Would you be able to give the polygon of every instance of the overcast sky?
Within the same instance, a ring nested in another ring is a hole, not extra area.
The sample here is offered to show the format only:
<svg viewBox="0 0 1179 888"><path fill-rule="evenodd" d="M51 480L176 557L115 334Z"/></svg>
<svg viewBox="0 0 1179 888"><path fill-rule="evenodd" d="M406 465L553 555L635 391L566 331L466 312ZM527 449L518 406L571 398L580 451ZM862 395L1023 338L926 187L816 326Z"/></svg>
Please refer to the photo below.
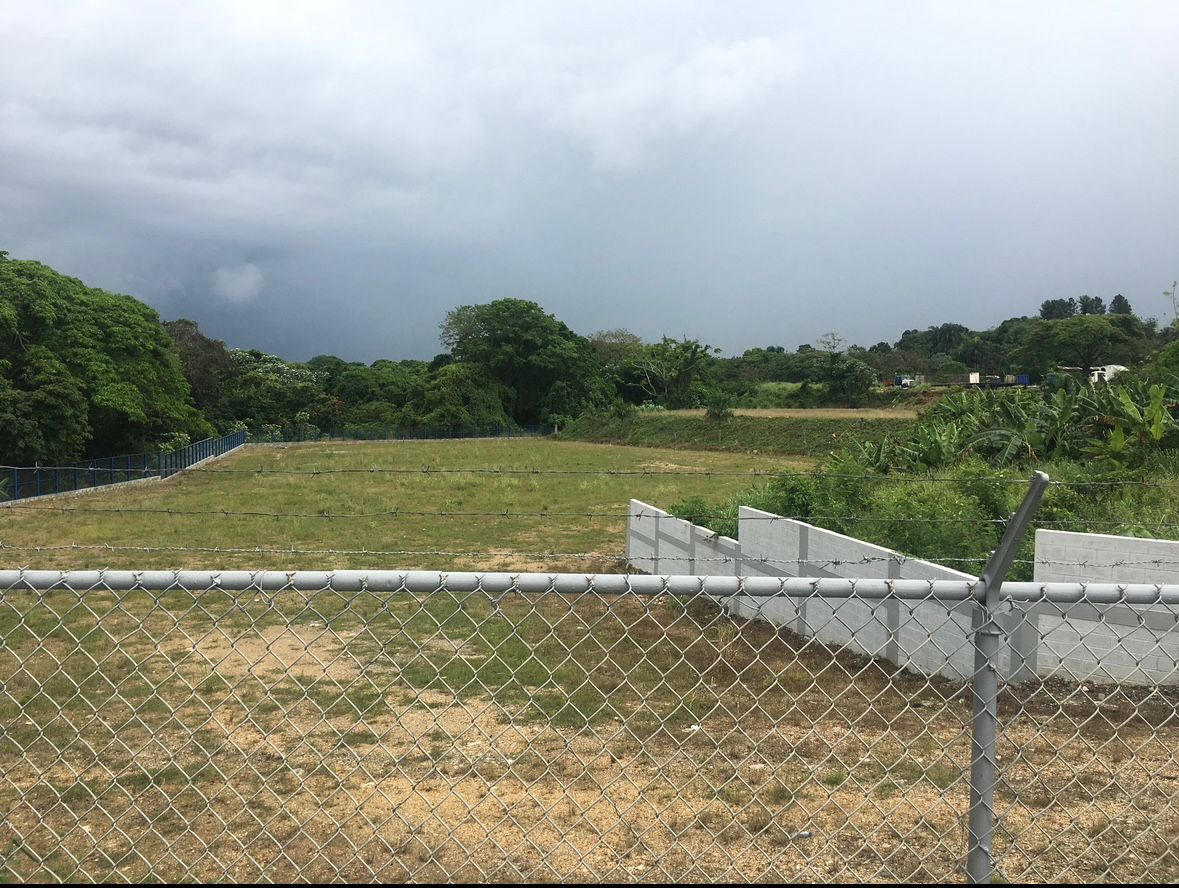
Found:
<svg viewBox="0 0 1179 888"><path fill-rule="evenodd" d="M1179 2L818 2L369 3L13 2L0 3L0 249L144 300L167 318L191 317L210 335L298 360L329 352L354 360L432 356L439 351L438 326L452 307L511 296L537 301L582 334L622 326L650 340L663 335L699 337L733 355L755 345L797 346L830 331L865 345L947 319L986 328L1011 315L1034 314L1045 298L1124 293L1141 315L1171 319L1162 292L1179 273Z"/></svg>

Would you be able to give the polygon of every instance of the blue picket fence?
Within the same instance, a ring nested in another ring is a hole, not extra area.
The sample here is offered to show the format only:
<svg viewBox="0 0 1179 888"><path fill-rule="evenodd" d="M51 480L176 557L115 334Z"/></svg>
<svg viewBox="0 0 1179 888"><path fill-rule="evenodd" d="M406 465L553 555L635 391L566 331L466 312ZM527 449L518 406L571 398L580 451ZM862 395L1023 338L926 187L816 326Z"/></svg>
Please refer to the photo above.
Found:
<svg viewBox="0 0 1179 888"><path fill-rule="evenodd" d="M0 492L0 499L15 500L97 487L150 477L168 477L206 459L222 455L246 443L246 433L242 431L224 436L202 440L173 451L144 453L89 460L66 466L46 466L24 467L0 466L0 480L6 488Z"/></svg>

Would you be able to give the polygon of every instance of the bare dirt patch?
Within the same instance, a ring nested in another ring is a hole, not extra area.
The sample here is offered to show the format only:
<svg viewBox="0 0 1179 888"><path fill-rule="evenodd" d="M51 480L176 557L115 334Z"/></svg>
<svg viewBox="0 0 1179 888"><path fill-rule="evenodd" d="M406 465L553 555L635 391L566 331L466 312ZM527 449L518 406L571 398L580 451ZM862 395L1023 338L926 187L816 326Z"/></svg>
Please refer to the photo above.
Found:
<svg viewBox="0 0 1179 888"><path fill-rule="evenodd" d="M336 682L355 676L359 668L355 659L344 654L342 645L350 637L348 633L337 634L322 624L307 626L268 627L233 633L224 629L215 629L193 638L182 637L170 639L165 649L179 655L191 652L220 675L232 679L239 679L246 676L289 676L297 679L326 677Z"/></svg>
<svg viewBox="0 0 1179 888"><path fill-rule="evenodd" d="M233 610L212 628L185 624L192 642L169 636L159 651L138 650L139 667L78 698L88 672L41 709L32 690L20 711L4 710L6 732L0 739L0 849L7 848L6 873L17 878L455 880L959 880L967 806L969 693L959 684L912 675L757 624L721 620L711 603L507 595L494 613L487 602L400 598L317 602L326 615L317 623L266 624L282 601L259 604L246 626ZM1179 731L1173 694L1117 691L1094 702L1072 686L1045 685L1003 697L997 857L1006 878L1032 881L1173 879L1179 874L1174 809ZM56 638L44 646L61 660L70 647Z"/></svg>

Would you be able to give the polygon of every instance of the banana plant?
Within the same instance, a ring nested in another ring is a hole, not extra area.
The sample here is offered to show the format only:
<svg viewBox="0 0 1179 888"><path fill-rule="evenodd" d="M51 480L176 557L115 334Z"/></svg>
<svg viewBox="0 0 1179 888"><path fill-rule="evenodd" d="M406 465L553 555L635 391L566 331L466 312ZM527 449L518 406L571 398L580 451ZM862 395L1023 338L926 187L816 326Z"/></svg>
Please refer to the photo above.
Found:
<svg viewBox="0 0 1179 888"><path fill-rule="evenodd" d="M1098 425L1109 429L1108 439L1099 432L1086 449L1087 453L1120 466L1142 461L1150 450L1161 446L1166 438L1179 430L1173 411L1174 404L1169 404L1166 398L1166 385L1155 384L1150 386L1145 402L1141 407L1127 388L1120 388L1107 407L1108 411L1097 418Z"/></svg>

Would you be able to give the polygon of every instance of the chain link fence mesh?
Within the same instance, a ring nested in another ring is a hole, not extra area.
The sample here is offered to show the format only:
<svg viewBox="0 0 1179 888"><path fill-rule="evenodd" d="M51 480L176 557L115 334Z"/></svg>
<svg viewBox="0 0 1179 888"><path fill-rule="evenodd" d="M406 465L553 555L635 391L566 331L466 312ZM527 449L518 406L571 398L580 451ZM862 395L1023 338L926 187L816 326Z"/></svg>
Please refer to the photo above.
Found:
<svg viewBox="0 0 1179 888"><path fill-rule="evenodd" d="M290 576L287 583L197 581L180 573L148 583L96 573L39 575L8 571L0 581L0 873L13 880L349 880L694 880L961 881L967 845L971 700L970 683L913 673L761 621L732 618L718 597L667 582L648 595L625 576L584 578L579 592L540 576L491 585L472 575L341 583L331 574ZM995 854L998 872L1010 880L1173 880L1179 878L1175 687L1049 680L1002 687ZM839 622L844 608L881 607L880 598L858 596L854 592L824 618Z"/></svg>
<svg viewBox="0 0 1179 888"><path fill-rule="evenodd" d="M1043 602L1023 613L1013 632L1030 622L1041 644L1036 680L1002 685L999 694L998 781L995 790L995 864L997 874L1010 880L1042 882L1174 882L1179 880L1179 737L1179 608L1172 604L1126 606L1116 603L1088 604L1084 594L1071 595L1070 583L1056 586L1074 600L1068 603Z"/></svg>

